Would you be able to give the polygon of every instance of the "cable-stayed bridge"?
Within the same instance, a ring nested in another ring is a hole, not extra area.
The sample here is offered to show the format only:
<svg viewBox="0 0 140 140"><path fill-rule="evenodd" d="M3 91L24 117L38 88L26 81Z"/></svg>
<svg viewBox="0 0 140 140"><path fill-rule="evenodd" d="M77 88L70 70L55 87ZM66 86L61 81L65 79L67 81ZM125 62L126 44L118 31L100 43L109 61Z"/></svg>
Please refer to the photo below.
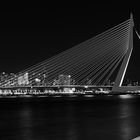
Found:
<svg viewBox="0 0 140 140"><path fill-rule="evenodd" d="M123 81L126 71L131 55L133 48L133 29L134 25L133 18L132 13L129 19L119 24L94 37L83 42L63 52L43 61L24 70L16 74L17 76L12 77L5 80L1 83L1 88L5 88L24 87L36 86L37 82L44 81L45 84L40 86L49 87L54 87L58 84L59 86L74 87L82 87L88 85L91 87L112 87L112 92L122 92L134 90L140 90L139 86L134 87L130 86L122 86ZM69 85L62 85L58 83L60 75L67 75L74 81L72 85L68 84ZM113 86L107 85L107 84L110 79L114 82Z"/></svg>

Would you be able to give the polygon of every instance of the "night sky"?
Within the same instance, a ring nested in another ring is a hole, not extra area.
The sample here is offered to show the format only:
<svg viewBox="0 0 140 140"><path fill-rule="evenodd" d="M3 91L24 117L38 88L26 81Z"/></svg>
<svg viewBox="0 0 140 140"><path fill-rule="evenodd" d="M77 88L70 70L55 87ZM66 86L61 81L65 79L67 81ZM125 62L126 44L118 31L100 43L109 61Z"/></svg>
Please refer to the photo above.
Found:
<svg viewBox="0 0 140 140"><path fill-rule="evenodd" d="M140 34L140 10L133 8L132 9L121 7L114 8L113 6L108 7L95 5L90 6L90 4L86 6L76 6L70 7L64 6L65 7L54 6L56 7L51 6L46 8L25 8L8 10L0 11L0 47L1 51L0 56L0 72L4 71L9 73L10 72L16 73L22 70L48 58L65 50L74 46L114 26L128 19L130 15L130 11L132 11L134 15L134 20L136 29ZM134 32L134 52L131 61L127 76L135 80L140 80L140 76L138 75L140 70L139 65L140 55L139 57L140 45L140 41Z"/></svg>

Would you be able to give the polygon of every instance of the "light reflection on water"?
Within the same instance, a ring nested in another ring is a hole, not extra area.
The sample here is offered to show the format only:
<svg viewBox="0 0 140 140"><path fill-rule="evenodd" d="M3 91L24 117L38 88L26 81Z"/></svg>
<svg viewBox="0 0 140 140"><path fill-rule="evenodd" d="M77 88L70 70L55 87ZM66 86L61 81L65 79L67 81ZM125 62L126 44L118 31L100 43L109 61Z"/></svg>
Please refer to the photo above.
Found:
<svg viewBox="0 0 140 140"><path fill-rule="evenodd" d="M32 112L31 108L30 108L27 106L23 107L19 112L19 122L21 133L20 131L21 135L21 140L32 140L32 135L33 137L32 130L33 126L32 122L33 124L32 119Z"/></svg>
<svg viewBox="0 0 140 140"><path fill-rule="evenodd" d="M77 134L78 136L77 131L75 120L75 117L74 110L73 106L69 106L66 108L66 112L65 115L66 113L65 120L67 122L69 122L67 128L66 134L66 138L69 140L77 140L78 139Z"/></svg>
<svg viewBox="0 0 140 140"><path fill-rule="evenodd" d="M10 138L12 140L47 140L88 140L92 139L97 140L107 139L120 140L128 140L140 135L140 108L139 110L140 102L140 98L134 97L124 98L109 96L111 97L105 97L97 98L95 97L89 100L71 101L59 101L60 98L54 101L47 100L46 98L42 98L34 100L30 99L22 99L24 100L14 99L9 101L8 99L4 101L0 102L0 133L1 131L0 139L6 140Z"/></svg>
<svg viewBox="0 0 140 140"><path fill-rule="evenodd" d="M123 140L128 140L133 137L134 125L133 115L134 113L133 105L127 101L123 101L120 105L120 116L119 114L120 118L120 125L121 129L119 130L121 130L120 134L121 134ZM123 99L129 99L132 97L128 96L124 98L123 96Z"/></svg>

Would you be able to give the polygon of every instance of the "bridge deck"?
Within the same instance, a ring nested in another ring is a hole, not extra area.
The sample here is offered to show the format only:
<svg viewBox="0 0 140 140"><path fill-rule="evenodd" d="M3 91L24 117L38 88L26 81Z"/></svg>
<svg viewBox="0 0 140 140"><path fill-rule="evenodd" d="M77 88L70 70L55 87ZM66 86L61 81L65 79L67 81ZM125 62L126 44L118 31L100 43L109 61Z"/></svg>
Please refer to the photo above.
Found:
<svg viewBox="0 0 140 140"><path fill-rule="evenodd" d="M100 85L102 86L88 85L54 85L52 86L12 86L0 87L0 89L13 89L17 88L15 89L22 88L20 89L27 88L112 88L112 86L107 85L109 86L104 86Z"/></svg>

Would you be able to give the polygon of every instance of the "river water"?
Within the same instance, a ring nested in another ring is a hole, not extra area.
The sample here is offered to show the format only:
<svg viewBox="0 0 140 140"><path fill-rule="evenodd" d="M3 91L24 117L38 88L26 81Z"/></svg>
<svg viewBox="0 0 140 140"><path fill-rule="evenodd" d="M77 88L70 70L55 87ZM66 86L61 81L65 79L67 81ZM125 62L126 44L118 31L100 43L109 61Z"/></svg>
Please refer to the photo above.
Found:
<svg viewBox="0 0 140 140"><path fill-rule="evenodd" d="M2 98L0 100L0 140L105 140L103 139L112 140L130 140L135 137L140 136L140 96L130 96L125 95L121 96L106 96L87 98L86 97L82 98L65 99L59 98L14 98L10 99Z"/></svg>

